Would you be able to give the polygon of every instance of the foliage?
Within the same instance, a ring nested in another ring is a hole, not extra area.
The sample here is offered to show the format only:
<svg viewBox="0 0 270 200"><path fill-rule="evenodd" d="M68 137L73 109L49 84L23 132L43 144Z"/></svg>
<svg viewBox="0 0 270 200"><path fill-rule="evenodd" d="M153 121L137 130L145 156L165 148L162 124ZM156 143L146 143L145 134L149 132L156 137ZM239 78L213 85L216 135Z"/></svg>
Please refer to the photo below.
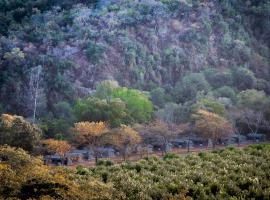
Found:
<svg viewBox="0 0 270 200"><path fill-rule="evenodd" d="M97 64L99 63L103 56L103 52L105 51L104 47L102 45L91 42L89 42L89 43L86 50L86 54L88 58L92 63Z"/></svg>
<svg viewBox="0 0 270 200"><path fill-rule="evenodd" d="M156 88L150 91L152 92L150 92L152 103L153 101L153 104L161 108L163 107L166 101L166 96L165 91L164 89L159 87L160 88Z"/></svg>
<svg viewBox="0 0 270 200"><path fill-rule="evenodd" d="M226 111L225 106L214 99L210 98L205 98L201 99L196 103L199 109L203 109L208 111L222 116L225 115Z"/></svg>
<svg viewBox="0 0 270 200"><path fill-rule="evenodd" d="M48 140L44 140L43 143L44 144L46 149L49 154L57 154L61 156L63 158L68 151L71 150L71 146L67 141L63 141L52 139L46 139Z"/></svg>
<svg viewBox="0 0 270 200"><path fill-rule="evenodd" d="M112 99L113 91L117 88L119 87L118 82L113 80L107 80L100 82L96 87L95 96L100 99L104 99L108 102Z"/></svg>
<svg viewBox="0 0 270 200"><path fill-rule="evenodd" d="M232 133L233 129L231 124L224 118L216 114L209 112L205 110L198 110L196 114L194 115L195 121L195 131L205 137L213 140L213 142L214 146L218 139L220 139L227 136Z"/></svg>
<svg viewBox="0 0 270 200"><path fill-rule="evenodd" d="M33 152L35 147L36 147L41 137L41 131L37 126L32 124L27 121L22 117L14 115L2 114L0 118L0 135L1 139L0 140L0 145L2 145L6 144L15 147L19 147L30 152Z"/></svg>
<svg viewBox="0 0 270 200"><path fill-rule="evenodd" d="M88 145L98 146L99 142L98 139L102 134L106 133L108 129L107 128L106 124L103 122L80 122L74 124L74 128L73 130L77 140L78 144L83 145Z"/></svg>
<svg viewBox="0 0 270 200"><path fill-rule="evenodd" d="M124 125L120 125L122 126L118 128L113 130L105 136L106 139L108 144L110 144L114 146L120 151L123 156L124 159L126 159L131 150L138 144L141 142L141 138L139 134L136 131L129 127Z"/></svg>
<svg viewBox="0 0 270 200"><path fill-rule="evenodd" d="M218 88L215 90L214 89L214 94L217 98L220 97L224 97L229 98L233 101L237 100L236 99L236 94L233 88L232 88L228 86L225 86Z"/></svg>
<svg viewBox="0 0 270 200"><path fill-rule="evenodd" d="M204 70L204 72L203 72L206 78L206 79L213 88L216 88L232 84L232 75L230 71L224 71L224 72L217 69L207 68L209 69Z"/></svg>
<svg viewBox="0 0 270 200"><path fill-rule="evenodd" d="M86 147L90 148L93 152L97 162L98 157L97 152L97 147L100 147L104 142L102 137L108 130L106 123L102 122L80 122L74 124L73 133L74 131L74 139L77 145L81 147Z"/></svg>
<svg viewBox="0 0 270 200"><path fill-rule="evenodd" d="M78 121L96 121L94 122L102 121L106 121L112 127L116 127L121 125L122 124L128 124L132 122L131 116L130 115L130 111L128 110L126 105L121 99L117 98L113 99L109 101L103 100L101 100L97 98L91 98L91 97L84 100L78 100L74 107L74 112Z"/></svg>
<svg viewBox="0 0 270 200"><path fill-rule="evenodd" d="M165 122L161 120L155 120L155 121L144 127L140 130L140 134L141 134L144 141L144 143L159 146L161 151L166 153L169 149L169 144L171 139L175 138L178 134L180 134L186 130L186 124L181 124L179 125L169 121Z"/></svg>
<svg viewBox="0 0 270 200"><path fill-rule="evenodd" d="M214 199L241 199L258 198L265 199L269 198L268 188L270 187L268 179L269 167L269 156L270 150L269 145L255 145L242 149L238 149L230 148L213 152L198 154L192 154L181 157L174 155L168 154L164 160L156 157L151 157L132 163L124 163L120 165L108 166L109 167L100 166L88 169L96 176L102 178L106 172L106 183L111 183L116 190L114 198L117 199L117 195L121 195L125 199L139 199L143 200L150 199L199 199L203 200Z"/></svg>
<svg viewBox="0 0 270 200"><path fill-rule="evenodd" d="M184 77L182 81L177 83L175 87L175 95L178 101L183 102L190 100L195 98L198 92L202 91L202 92L206 93L209 91L210 87L203 74L197 73L193 73Z"/></svg>
<svg viewBox="0 0 270 200"><path fill-rule="evenodd" d="M146 95L139 91L138 90L130 89L124 87L122 88L118 88L114 90L113 95L115 98L119 98L126 103L127 108L130 112L130 116L136 121L141 123L149 121L152 117L153 107L152 103L148 98Z"/></svg>
<svg viewBox="0 0 270 200"><path fill-rule="evenodd" d="M82 179L73 172L72 171L60 168L51 168L42 164L42 160L41 159L30 155L21 149L17 149L6 146L0 146L0 199L31 199L35 200L42 199L48 199L52 200L57 199L70 199L93 200L110 199L113 190L109 184L106 185L97 180L90 178L86 178Z"/></svg>
<svg viewBox="0 0 270 200"><path fill-rule="evenodd" d="M253 72L248 69L240 67L238 68L236 68L233 72L233 76L234 84L237 88L241 90L252 89L254 87L256 80L256 79Z"/></svg>
<svg viewBox="0 0 270 200"><path fill-rule="evenodd" d="M239 93L237 97L237 104L239 107L246 108L250 108L255 110L259 110L264 109L269 100L268 98L263 91L258 91L253 89L251 90L246 90Z"/></svg>

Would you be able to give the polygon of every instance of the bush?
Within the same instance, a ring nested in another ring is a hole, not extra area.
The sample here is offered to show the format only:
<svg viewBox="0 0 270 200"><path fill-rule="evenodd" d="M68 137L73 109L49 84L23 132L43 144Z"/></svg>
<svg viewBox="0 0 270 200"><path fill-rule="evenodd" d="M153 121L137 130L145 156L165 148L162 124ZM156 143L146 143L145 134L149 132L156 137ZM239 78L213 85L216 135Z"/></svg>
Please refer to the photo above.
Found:
<svg viewBox="0 0 270 200"><path fill-rule="evenodd" d="M224 86L219 88L215 90L214 89L214 93L215 97L224 97L229 98L233 101L237 100L236 99L236 94L233 88L232 88L228 86Z"/></svg>
<svg viewBox="0 0 270 200"><path fill-rule="evenodd" d="M179 158L179 155L178 155L174 153L166 153L164 157L163 158L164 160L168 160L172 159Z"/></svg>
<svg viewBox="0 0 270 200"><path fill-rule="evenodd" d="M238 88L239 90L243 90L250 89L254 87L256 82L256 79L253 72L246 68L240 67L233 69L233 78L234 86Z"/></svg>
<svg viewBox="0 0 270 200"><path fill-rule="evenodd" d="M114 165L113 161L109 160L98 160L97 165L98 166L110 166Z"/></svg>

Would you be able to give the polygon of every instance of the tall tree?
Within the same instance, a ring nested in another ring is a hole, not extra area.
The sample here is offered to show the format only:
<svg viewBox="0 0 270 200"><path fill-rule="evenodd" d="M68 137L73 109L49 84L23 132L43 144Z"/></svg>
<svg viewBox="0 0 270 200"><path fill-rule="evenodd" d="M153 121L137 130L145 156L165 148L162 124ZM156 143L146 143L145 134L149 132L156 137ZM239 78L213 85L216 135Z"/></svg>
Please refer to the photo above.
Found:
<svg viewBox="0 0 270 200"><path fill-rule="evenodd" d="M233 128L230 122L229 122L224 118L214 113L204 110L198 110L196 114L194 115L195 121L195 131L200 135L207 138L212 140L213 142L214 147L218 140L222 138L223 137L227 136L232 133Z"/></svg>
<svg viewBox="0 0 270 200"><path fill-rule="evenodd" d="M145 142L151 144L157 144L161 146L161 149L163 153L166 153L168 149L168 145L170 144L170 141L185 130L185 125L182 124L180 125L175 124L171 123L167 123L161 120L157 120L155 121L143 128L144 129L140 131Z"/></svg>
<svg viewBox="0 0 270 200"><path fill-rule="evenodd" d="M75 134L75 142L80 146L85 146L90 148L93 151L95 158L96 163L98 159L98 155L97 148L101 146L103 142L101 136L107 132L108 130L107 125L103 122L78 122L80 123L75 123L74 126L73 130Z"/></svg>
<svg viewBox="0 0 270 200"><path fill-rule="evenodd" d="M61 157L62 163L63 164L64 159L67 152L70 151L71 147L71 145L66 141L57 140L53 139L48 139L43 141L43 145L44 143L46 147L46 151L47 149L48 153L53 154L57 154Z"/></svg>
<svg viewBox="0 0 270 200"><path fill-rule="evenodd" d="M120 150L121 153L125 161L127 159L128 155L132 149L134 147L141 142L141 137L138 132L131 128L131 127L124 125L120 125L122 126L118 128L107 134L106 138L107 138L108 143L110 143Z"/></svg>
<svg viewBox="0 0 270 200"><path fill-rule="evenodd" d="M149 121L152 117L153 111L153 107L152 103L147 96L143 93L137 90L125 88L126 87L121 87L123 88L118 88L114 90L113 95L115 98L119 98L126 103L128 109L132 118L136 121L141 123Z"/></svg>

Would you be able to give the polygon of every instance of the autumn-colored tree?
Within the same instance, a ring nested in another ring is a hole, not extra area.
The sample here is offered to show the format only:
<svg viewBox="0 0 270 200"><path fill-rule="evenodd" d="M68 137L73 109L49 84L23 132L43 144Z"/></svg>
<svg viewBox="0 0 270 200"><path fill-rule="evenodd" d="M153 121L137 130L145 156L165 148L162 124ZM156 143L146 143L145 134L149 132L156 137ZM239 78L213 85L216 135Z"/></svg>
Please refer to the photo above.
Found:
<svg viewBox="0 0 270 200"><path fill-rule="evenodd" d="M97 147L101 146L103 142L101 136L105 133L109 131L105 122L78 122L80 123L75 123L74 126L73 130L75 134L75 142L80 146L84 146L88 147L93 151L96 161L96 163L98 158Z"/></svg>
<svg viewBox="0 0 270 200"><path fill-rule="evenodd" d="M133 129L130 127L125 125L121 125L121 127L113 130L105 136L107 142L113 145L120 150L121 153L124 159L125 161L131 149L135 146L141 142L141 138L138 132Z"/></svg>
<svg viewBox="0 0 270 200"><path fill-rule="evenodd" d="M53 154L57 154L61 157L62 163L63 161L63 160L67 152L71 149L71 145L66 141L57 140L53 139L48 139L43 141L43 145L44 143L46 147L46 151L47 149L48 153Z"/></svg>
<svg viewBox="0 0 270 200"><path fill-rule="evenodd" d="M14 115L4 114L2 114L0 118L0 145L2 145L6 144L11 146L23 148L25 150L32 152L36 146L40 139L41 135L41 131L36 125L32 124L27 121L22 117Z"/></svg>
<svg viewBox="0 0 270 200"><path fill-rule="evenodd" d="M177 135L181 133L186 129L186 125L184 124L180 124L180 125L173 123L168 123L161 120L157 120L143 128L145 129L139 132L141 132L146 143L155 143L161 145L162 148L161 149L163 153L166 153L167 152L167 148L170 142L170 140L177 136Z"/></svg>
<svg viewBox="0 0 270 200"><path fill-rule="evenodd" d="M230 122L229 122L224 118L218 115L205 110L200 110L196 111L198 112L194 115L195 121L195 125L194 127L196 132L204 137L211 139L213 142L214 147L217 141L217 140L223 138L221 137L227 136L232 133L233 129L233 128Z"/></svg>

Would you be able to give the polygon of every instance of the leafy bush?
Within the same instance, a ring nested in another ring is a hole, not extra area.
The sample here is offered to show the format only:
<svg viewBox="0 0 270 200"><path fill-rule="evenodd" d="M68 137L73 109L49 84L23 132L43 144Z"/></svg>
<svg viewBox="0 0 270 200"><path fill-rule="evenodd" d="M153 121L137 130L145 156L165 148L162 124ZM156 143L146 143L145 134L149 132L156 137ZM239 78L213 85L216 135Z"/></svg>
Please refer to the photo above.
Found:
<svg viewBox="0 0 270 200"><path fill-rule="evenodd" d="M256 82L256 79L253 72L246 68L240 67L239 67L233 70L233 76L234 86L238 88L240 90L252 89L254 86Z"/></svg>

